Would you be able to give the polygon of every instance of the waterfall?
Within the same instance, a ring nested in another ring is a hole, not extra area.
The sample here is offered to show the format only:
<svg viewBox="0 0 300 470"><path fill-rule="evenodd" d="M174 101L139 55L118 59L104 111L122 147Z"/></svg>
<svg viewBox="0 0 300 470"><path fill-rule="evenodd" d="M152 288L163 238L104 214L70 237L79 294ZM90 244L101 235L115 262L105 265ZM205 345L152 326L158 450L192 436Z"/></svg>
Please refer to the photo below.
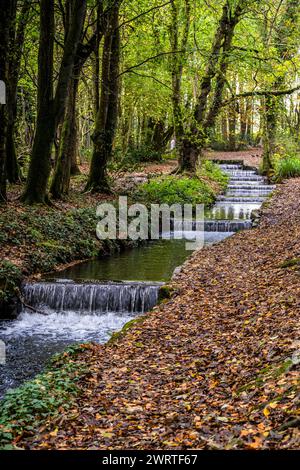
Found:
<svg viewBox="0 0 300 470"><path fill-rule="evenodd" d="M242 230L250 229L252 225L252 224L251 220L214 220L208 221L209 220L205 221L205 231L208 232L229 232L233 233Z"/></svg>
<svg viewBox="0 0 300 470"><path fill-rule="evenodd" d="M255 184L257 184L257 182L262 183L267 183L267 181L265 177L255 174L251 175L247 175L243 174L246 172L242 172L244 173L239 176L233 176L230 178L230 182L234 182L236 181L241 183L243 182L247 182L247 183L251 182Z"/></svg>
<svg viewBox="0 0 300 470"><path fill-rule="evenodd" d="M143 313L154 307L158 299L158 291L162 283L130 282L88 283L62 282L42 282L24 284L23 291L24 302L35 309L47 313L54 313L74 312L82 314L95 315L109 313Z"/></svg>
<svg viewBox="0 0 300 470"><path fill-rule="evenodd" d="M217 202L210 212L210 217L213 219L228 219L234 221L246 221L250 219L252 211L260 208L261 203L234 203L223 201L219 201L221 202Z"/></svg>
<svg viewBox="0 0 300 470"><path fill-rule="evenodd" d="M229 196L224 195L226 196L219 196L217 199L218 202L222 202L229 203L227 202L234 203L260 203L264 202L265 198L266 197L260 197L253 195L254 196L249 195L241 196L227 195Z"/></svg>
<svg viewBox="0 0 300 470"><path fill-rule="evenodd" d="M236 187L234 188L229 188L227 194L229 196L266 196L270 194L273 190L268 188L268 187L261 189L255 188L247 189Z"/></svg>
<svg viewBox="0 0 300 470"><path fill-rule="evenodd" d="M235 177L241 177L242 180L245 177L250 177L258 175L256 174L258 173L254 170L238 170L232 169L234 170L222 170L230 176Z"/></svg>
<svg viewBox="0 0 300 470"><path fill-rule="evenodd" d="M241 164L219 164L219 167L223 170L221 171L232 170L243 170L243 165Z"/></svg>

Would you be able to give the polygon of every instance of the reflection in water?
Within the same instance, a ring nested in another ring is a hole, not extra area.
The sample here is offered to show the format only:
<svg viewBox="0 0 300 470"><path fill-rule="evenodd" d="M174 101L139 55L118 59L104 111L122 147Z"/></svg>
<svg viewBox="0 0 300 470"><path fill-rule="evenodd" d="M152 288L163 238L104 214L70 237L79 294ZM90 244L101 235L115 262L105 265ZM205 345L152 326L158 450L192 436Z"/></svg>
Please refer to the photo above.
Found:
<svg viewBox="0 0 300 470"><path fill-rule="evenodd" d="M111 280L142 281L168 281L171 277L176 267L180 266L192 252L186 250L186 240L160 240L132 250L127 250L109 257L80 264L77 265L65 271L55 274L56 278L79 279ZM205 244L211 244L222 240L233 233L206 232L205 235Z"/></svg>

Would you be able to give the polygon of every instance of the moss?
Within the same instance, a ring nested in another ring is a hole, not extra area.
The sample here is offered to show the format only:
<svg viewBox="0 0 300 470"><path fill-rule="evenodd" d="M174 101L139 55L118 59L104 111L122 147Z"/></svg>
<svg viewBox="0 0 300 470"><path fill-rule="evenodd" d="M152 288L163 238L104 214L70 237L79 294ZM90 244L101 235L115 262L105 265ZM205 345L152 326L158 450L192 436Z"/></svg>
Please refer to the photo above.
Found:
<svg viewBox="0 0 300 470"><path fill-rule="evenodd" d="M107 344L109 345L113 344L117 341L125 336L129 330L133 328L135 326L142 323L146 320L147 317L146 316L142 316L128 321L123 327L121 331L113 333L110 339Z"/></svg>
<svg viewBox="0 0 300 470"><path fill-rule="evenodd" d="M149 182L142 185L136 190L135 197L145 203L170 204L190 204L194 205L199 204L204 204L208 206L214 202L216 197L220 192L224 191L227 186L229 178L219 167L210 161L204 161L201 166L196 175L192 177L185 175L178 176L170 175L151 179Z"/></svg>
<svg viewBox="0 0 300 470"><path fill-rule="evenodd" d="M289 372L292 366L293 368L293 363L292 359L287 359L279 364L272 366L268 366L262 369L259 374L246 384L241 387L238 391L239 394L244 391L248 391L254 388L260 387L269 380L272 380L281 376Z"/></svg>
<svg viewBox="0 0 300 470"><path fill-rule="evenodd" d="M280 268L300 267L300 258L295 258L291 259L288 259L284 261L284 262L279 265Z"/></svg>
<svg viewBox="0 0 300 470"><path fill-rule="evenodd" d="M166 300L167 300L171 299L174 294L175 290L172 286L166 285L164 285L160 287L158 295L158 302L159 304Z"/></svg>

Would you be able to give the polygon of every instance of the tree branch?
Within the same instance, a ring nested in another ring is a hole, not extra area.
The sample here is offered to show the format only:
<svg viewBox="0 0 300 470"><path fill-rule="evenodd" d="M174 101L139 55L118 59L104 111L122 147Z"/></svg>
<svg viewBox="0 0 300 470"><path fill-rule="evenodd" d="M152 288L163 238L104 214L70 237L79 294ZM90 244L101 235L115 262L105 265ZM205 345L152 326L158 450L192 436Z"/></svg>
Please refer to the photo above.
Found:
<svg viewBox="0 0 300 470"><path fill-rule="evenodd" d="M130 19L125 21L119 25L119 29L120 28L127 24L132 22L149 13L153 11L164 7L170 4L171 2L171 0L169 0L169 1L163 4L156 6L153 7L145 11Z"/></svg>
<svg viewBox="0 0 300 470"><path fill-rule="evenodd" d="M238 94L227 100L222 102L220 106L222 107L226 106L236 100L242 98L258 96L280 96L289 95L295 92L296 91L300 90L300 85L290 89L282 90L261 90L249 92Z"/></svg>
<svg viewBox="0 0 300 470"><path fill-rule="evenodd" d="M152 60L153 60L162 56L174 54L179 53L184 53L187 51L179 50L178 51L174 51L162 52L154 56L150 57L135 65L130 67L127 69L121 72L118 77L119 77L127 73L136 68L140 67L140 66L145 64Z"/></svg>
<svg viewBox="0 0 300 470"><path fill-rule="evenodd" d="M161 85L172 91L172 88L168 85L161 81L155 77L151 75L146 74L142 74L134 71L132 70L131 70L127 72L130 73L132 73L136 75L141 77L148 78L152 79Z"/></svg>

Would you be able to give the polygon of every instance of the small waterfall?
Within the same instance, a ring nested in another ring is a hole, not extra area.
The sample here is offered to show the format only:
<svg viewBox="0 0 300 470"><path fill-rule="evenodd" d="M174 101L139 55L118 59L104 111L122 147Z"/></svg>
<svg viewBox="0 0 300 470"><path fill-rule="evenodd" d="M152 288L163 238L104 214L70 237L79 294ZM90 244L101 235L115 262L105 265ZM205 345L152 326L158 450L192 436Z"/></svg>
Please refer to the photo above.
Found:
<svg viewBox="0 0 300 470"><path fill-rule="evenodd" d="M57 282L42 282L38 283L29 283L24 285L23 292L24 302L35 309L47 313L56 312L58 313L73 312L90 315L96 315L110 313L143 313L151 309L156 305L158 298L158 293L161 283L152 283L124 282L116 283L112 282L100 284L93 283Z"/></svg>
<svg viewBox="0 0 300 470"><path fill-rule="evenodd" d="M243 169L243 165L241 164L219 164L219 166L223 171L230 170L241 170Z"/></svg>
<svg viewBox="0 0 300 470"><path fill-rule="evenodd" d="M273 190L267 187L262 189L259 189L255 187L255 188L248 189L240 188L229 188L228 193L227 191L227 196L250 196L248 197L257 196L261 196L261 197L269 195Z"/></svg>
<svg viewBox="0 0 300 470"><path fill-rule="evenodd" d="M252 227L252 223L251 220L214 220L208 221L209 220L205 221L205 231L208 232L229 232L233 233L242 230L250 229Z"/></svg>
<svg viewBox="0 0 300 470"><path fill-rule="evenodd" d="M267 181L265 177L255 174L249 176L242 174L244 175L238 176L233 176L230 178L230 182L235 182L235 181L240 183L247 182L247 183L251 182L255 184L260 183L267 183Z"/></svg>
<svg viewBox="0 0 300 470"><path fill-rule="evenodd" d="M243 183L237 182L239 184L235 184L235 182L231 182L230 183L227 188L229 190L240 190L259 191L264 191L269 190L267 191L272 191L276 188L275 186L259 184L254 184L254 181L252 184L247 182Z"/></svg>
<svg viewBox="0 0 300 470"><path fill-rule="evenodd" d="M260 203L264 202L265 198L266 197L260 197L248 195L242 196L227 195L223 196L219 196L217 199L218 202L233 203Z"/></svg>
<svg viewBox="0 0 300 470"><path fill-rule="evenodd" d="M242 179L244 179L244 177L250 177L257 176L257 172L254 170L238 170L232 169L234 170L224 170L224 172L233 177L239 177Z"/></svg>

